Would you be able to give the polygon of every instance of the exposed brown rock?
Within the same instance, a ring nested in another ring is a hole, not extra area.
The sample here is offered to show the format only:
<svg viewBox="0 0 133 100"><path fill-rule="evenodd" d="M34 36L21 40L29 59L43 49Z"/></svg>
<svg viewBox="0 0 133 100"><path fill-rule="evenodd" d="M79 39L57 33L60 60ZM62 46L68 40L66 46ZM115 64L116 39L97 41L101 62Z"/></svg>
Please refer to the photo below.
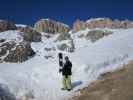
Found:
<svg viewBox="0 0 133 100"><path fill-rule="evenodd" d="M30 43L25 41L24 41L17 43L14 41L9 41L7 42L1 43L0 50L0 57L1 61L10 62L21 62L25 61L30 57L32 57L35 53L32 49Z"/></svg>
<svg viewBox="0 0 133 100"><path fill-rule="evenodd" d="M76 20L76 21L73 26L73 30L76 31L76 32L86 28L92 29L99 28L107 28L114 29L121 28L125 29L129 28L133 28L133 22L128 20L124 20L122 21L115 19L117 20L113 20L109 18L93 18L95 19L90 19L84 22L79 20Z"/></svg>
<svg viewBox="0 0 133 100"><path fill-rule="evenodd" d="M73 31L76 32L82 30L86 28L86 26L85 22L81 21L78 19L77 19L75 23L74 21L73 27Z"/></svg>
<svg viewBox="0 0 133 100"><path fill-rule="evenodd" d="M15 30L16 29L16 25L12 22L11 22L4 20L0 20L0 32L6 31L9 30Z"/></svg>
<svg viewBox="0 0 133 100"><path fill-rule="evenodd" d="M41 40L41 33L38 32L31 27L29 26L25 26L27 27L20 27L17 29L21 31L19 32L22 32L22 35L25 41L34 42L40 42Z"/></svg>
<svg viewBox="0 0 133 100"><path fill-rule="evenodd" d="M35 29L39 32L43 32L55 34L56 33L66 33L70 30L69 26L60 22L55 21L50 19L42 19L38 21L37 21L34 26Z"/></svg>
<svg viewBox="0 0 133 100"><path fill-rule="evenodd" d="M98 30L91 30L93 31L89 31L87 35L85 37L86 39L92 41L90 42L94 42L104 37L105 36L107 36L113 33L113 32L105 30L106 31Z"/></svg>
<svg viewBox="0 0 133 100"><path fill-rule="evenodd" d="M133 81L133 62L131 62L128 64L123 66L123 68L114 72L104 74L102 79L94 82L89 86L85 88L80 90L79 93L79 95L73 97L72 100L132 100L133 96L133 85L132 87Z"/></svg>

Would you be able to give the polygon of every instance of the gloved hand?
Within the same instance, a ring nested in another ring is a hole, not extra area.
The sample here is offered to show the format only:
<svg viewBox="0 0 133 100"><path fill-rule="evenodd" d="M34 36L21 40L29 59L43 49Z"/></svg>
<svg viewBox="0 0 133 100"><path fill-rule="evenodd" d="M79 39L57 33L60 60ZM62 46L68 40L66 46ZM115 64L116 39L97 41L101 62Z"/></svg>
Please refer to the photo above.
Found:
<svg viewBox="0 0 133 100"><path fill-rule="evenodd" d="M59 69L59 73L63 72L62 71L62 69Z"/></svg>
<svg viewBox="0 0 133 100"><path fill-rule="evenodd" d="M65 75L65 78L68 78L68 75Z"/></svg>

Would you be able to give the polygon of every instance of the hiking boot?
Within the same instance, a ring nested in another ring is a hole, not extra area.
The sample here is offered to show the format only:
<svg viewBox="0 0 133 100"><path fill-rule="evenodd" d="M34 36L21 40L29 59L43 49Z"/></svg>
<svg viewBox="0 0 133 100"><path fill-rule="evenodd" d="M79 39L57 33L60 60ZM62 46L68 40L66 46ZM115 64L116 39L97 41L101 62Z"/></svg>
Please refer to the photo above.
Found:
<svg viewBox="0 0 133 100"><path fill-rule="evenodd" d="M73 89L68 89L66 90L71 91Z"/></svg>

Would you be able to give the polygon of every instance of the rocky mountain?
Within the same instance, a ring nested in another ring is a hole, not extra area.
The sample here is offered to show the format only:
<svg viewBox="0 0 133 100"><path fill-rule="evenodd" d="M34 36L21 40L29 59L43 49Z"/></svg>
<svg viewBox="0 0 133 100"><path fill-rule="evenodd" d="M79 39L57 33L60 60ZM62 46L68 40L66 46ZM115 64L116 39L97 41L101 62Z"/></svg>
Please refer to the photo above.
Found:
<svg viewBox="0 0 133 100"><path fill-rule="evenodd" d="M36 53L32 50L31 46L31 42L40 42L41 40L41 33L38 32L31 27L26 25L17 25L14 23L9 21L1 20L0 21L0 62L22 62L27 60L35 54Z"/></svg>
<svg viewBox="0 0 133 100"><path fill-rule="evenodd" d="M3 62L1 61L10 62L21 62L25 61L30 57L34 55L35 53L32 49L29 43L28 42L24 42L24 41L19 43L18 45L17 43L13 41L8 41L10 42L4 42L2 43L1 41L0 46L1 44L0 48L1 52L0 50L0 61Z"/></svg>
<svg viewBox="0 0 133 100"><path fill-rule="evenodd" d="M83 21L77 20L75 25L77 32L72 33L72 31L68 32L56 33L55 29L51 26L47 26L46 30L50 31L43 31L41 35L36 29L29 26L21 25L17 25L17 30L5 30L4 32L0 32L0 82L8 87L11 92L17 100L61 100L68 99L68 97L74 95L75 91L87 86L87 83L90 87L91 82L99 78L100 75L108 72L113 71L118 68L120 68L119 64L120 65L128 63L128 61L133 60L133 52L132 54L133 46L133 38L132 40L133 34L133 29L106 29L102 28L97 29L93 29L93 27L89 29L86 23L90 23L93 21L105 20L103 19L92 19L85 22ZM73 74L72 82L73 90L69 92L70 93L61 90L61 81L60 83L61 78L58 72L59 68L58 61L58 55L59 51L63 53L63 58L68 55L73 64L72 70ZM126 88L121 88L119 92L114 89L118 89L119 85L117 81L120 81L121 77L113 77L118 80L113 82L117 84L112 86L112 79L110 84L100 84L100 91L91 91L90 93L88 88L86 92L87 94L82 93L86 100L97 100L96 97L100 100L107 100L113 95L109 93L113 93L120 94L122 90L125 90L122 95L127 93ZM108 23L98 22L103 24L99 27L103 27L102 25L108 25L108 27L111 27L111 21L107 20ZM0 96L3 90L4 93L0 97L1 100L7 95L4 90L0 88ZM129 78L122 77L123 81L121 81L121 86L123 87L123 82ZM121 21L116 20L118 26L114 28L116 28L120 26ZM80 100L85 99L82 97L78 99L74 98L74 100ZM58 26L58 32L63 28ZM99 85L97 88L94 87L93 89L99 89ZM116 100L118 99L113 98L109 100ZM124 86L129 86L127 82ZM62 26L67 27L66 25L62 24ZM15 63L17 62L24 62L22 63ZM100 99L101 94L103 98ZM52 34L49 32L52 30ZM110 90L108 92L108 86ZM128 96L127 98L122 100L127 100ZM125 21L130 23L130 21ZM115 88L112 87L115 86Z"/></svg>
<svg viewBox="0 0 133 100"><path fill-rule="evenodd" d="M35 53L32 49L30 43L30 42L24 40L23 37L22 37L20 32L16 31L8 31L4 32L1 32L0 37L0 62L4 62L2 61L9 62L22 62L28 60L28 58L32 57Z"/></svg>
<svg viewBox="0 0 133 100"><path fill-rule="evenodd" d="M122 28L126 29L127 28L133 28L133 22L128 20L121 21L119 20L113 20L109 18L96 18L94 19L90 19L86 21L82 21L78 19L73 25L73 32L76 34L71 34L69 26L60 22L55 21L51 19L42 19L36 22L34 26L34 28L30 26L18 24L13 23L13 22L2 20L0 20L0 61L11 62L21 62L25 61L30 57L31 57L36 53L32 50L31 43L34 42L42 42L46 40L51 37L55 38L55 43L56 47L58 50L70 52L74 52L76 49L75 44L75 40L74 42L73 38L78 36L78 38L83 39L86 41L96 42L98 40L106 36L113 34L113 29L112 31L104 30L98 30L94 28L102 28L100 29L106 28L115 29ZM53 37L56 35L52 35L58 33L63 33L57 35L57 37ZM44 36L40 34L44 32ZM79 32L79 33L77 32L78 30Z"/></svg>
<svg viewBox="0 0 133 100"><path fill-rule="evenodd" d="M77 20L75 21L73 26L73 30L76 31L82 30L86 28L92 29L97 28L107 28L116 29L121 28L125 29L129 28L133 28L133 22L128 20L122 20L124 21L117 20L113 20L109 18L93 18L91 19L90 19L86 21Z"/></svg>
<svg viewBox="0 0 133 100"><path fill-rule="evenodd" d="M42 19L38 21L37 21L34 26L35 30L37 30L39 32L43 32L55 34L56 33L65 33L69 32L70 29L69 26L60 22L55 21L50 19Z"/></svg>
<svg viewBox="0 0 133 100"><path fill-rule="evenodd" d="M8 30L15 30L16 28L16 27L15 23L14 23L10 21L2 20L0 20L0 32L2 32Z"/></svg>

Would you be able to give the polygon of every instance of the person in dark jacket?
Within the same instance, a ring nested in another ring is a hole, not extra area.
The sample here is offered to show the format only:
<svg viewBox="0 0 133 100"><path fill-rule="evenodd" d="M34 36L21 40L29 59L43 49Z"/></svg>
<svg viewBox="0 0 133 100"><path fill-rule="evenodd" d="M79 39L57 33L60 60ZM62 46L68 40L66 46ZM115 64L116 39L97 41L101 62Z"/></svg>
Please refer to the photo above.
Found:
<svg viewBox="0 0 133 100"><path fill-rule="evenodd" d="M66 90L70 91L72 89L71 78L72 73L71 68L72 70L72 65L71 61L70 61L68 56L65 57L65 62L63 68L62 68L63 82L63 86L62 90Z"/></svg>

